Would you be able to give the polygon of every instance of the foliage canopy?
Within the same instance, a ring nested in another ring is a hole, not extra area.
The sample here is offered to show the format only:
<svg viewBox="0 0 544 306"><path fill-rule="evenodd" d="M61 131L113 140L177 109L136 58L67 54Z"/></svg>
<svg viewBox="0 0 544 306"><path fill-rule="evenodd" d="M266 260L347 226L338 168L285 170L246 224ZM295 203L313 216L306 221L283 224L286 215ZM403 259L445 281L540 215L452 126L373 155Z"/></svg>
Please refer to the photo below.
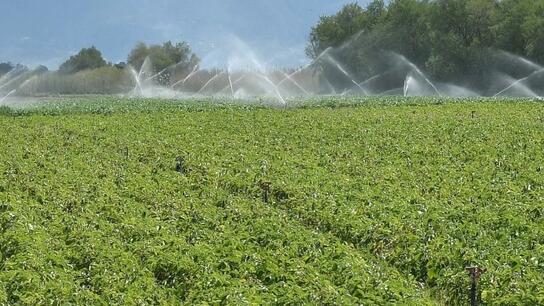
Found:
<svg viewBox="0 0 544 306"><path fill-rule="evenodd" d="M374 0L364 9L356 3L345 5L343 9L333 16L323 16L311 32L306 52L313 59L329 47L338 47L356 37L357 42L350 42L354 48L347 48L340 56L345 64L360 75L369 68L368 58L376 58L384 50L394 51L405 56L419 66L424 68L435 78L445 80L455 80L470 77L477 79L483 75L483 70L491 64L493 51L498 49L508 51L529 58L538 62L544 62L544 14L544 0L438 0L434 1L420 0L391 0L387 6L383 0Z"/></svg>
<svg viewBox="0 0 544 306"><path fill-rule="evenodd" d="M59 67L59 72L63 73L70 74L76 73L83 70L100 68L107 65L107 63L102 56L102 53L95 47L93 46L89 48L84 48L77 54L72 56L65 62Z"/></svg>
<svg viewBox="0 0 544 306"><path fill-rule="evenodd" d="M185 72L198 64L200 60L191 50L190 46L185 42L181 42L174 44L169 40L161 45L148 45L142 42L138 43L129 54L127 63L137 70L140 70L146 59L149 58L152 72L157 73L169 68L173 68L171 72L181 71ZM163 84L168 81L170 75L164 75L165 80L161 80Z"/></svg>

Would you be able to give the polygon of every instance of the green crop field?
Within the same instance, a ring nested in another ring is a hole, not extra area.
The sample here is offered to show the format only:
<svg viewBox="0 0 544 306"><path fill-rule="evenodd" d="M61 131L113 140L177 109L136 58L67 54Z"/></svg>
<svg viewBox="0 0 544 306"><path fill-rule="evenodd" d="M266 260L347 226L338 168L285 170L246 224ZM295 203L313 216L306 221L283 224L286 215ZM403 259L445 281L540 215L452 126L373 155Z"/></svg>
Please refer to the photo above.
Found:
<svg viewBox="0 0 544 306"><path fill-rule="evenodd" d="M535 305L544 303L544 103L530 100L460 100L384 98L373 100L320 100L301 102L295 107L277 108L260 105L238 106L200 102L96 98L60 99L18 108L0 108L0 305L53 305L260 304L468 305L471 279L464 268L475 265L486 269L477 286L486 305Z"/></svg>

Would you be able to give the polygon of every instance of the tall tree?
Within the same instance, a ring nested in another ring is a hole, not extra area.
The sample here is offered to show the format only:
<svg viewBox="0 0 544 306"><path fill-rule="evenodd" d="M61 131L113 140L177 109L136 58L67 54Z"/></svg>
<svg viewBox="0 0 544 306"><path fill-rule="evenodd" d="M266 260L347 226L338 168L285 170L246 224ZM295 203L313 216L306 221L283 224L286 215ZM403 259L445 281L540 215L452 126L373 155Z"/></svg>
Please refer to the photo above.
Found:
<svg viewBox="0 0 544 306"><path fill-rule="evenodd" d="M494 24L493 29L497 39L496 44L498 48L518 54L525 54L527 45L527 37L521 34L523 31L523 26L530 14L528 14L532 9L533 3L537 0L504 0L499 3L494 16Z"/></svg>
<svg viewBox="0 0 544 306"><path fill-rule="evenodd" d="M366 76L373 75L387 62L386 51L393 51L403 55L437 79L446 80L471 79L478 82L492 64L496 67L501 66L492 62L499 57L490 56L498 49L506 50L544 64L544 4L543 0L391 0L385 6L384 1L374 0L365 9L355 3L344 6L337 14L321 17L317 25L312 28L306 51L309 58L316 59L326 48L333 47L334 56L360 79ZM343 45L349 45L349 48L338 48ZM327 67L321 67L323 71L327 72Z"/></svg>
<svg viewBox="0 0 544 306"><path fill-rule="evenodd" d="M356 3L348 4L334 16L322 16L317 25L312 28L309 43L306 48L306 54L313 59L318 58L323 52L331 47L336 49L322 58L319 70L329 77L321 82L330 83L337 88L346 88L353 85L353 78L362 79L372 74L374 69L374 63L367 60L379 49L376 43L377 37L374 30L386 13L384 0L373 0L365 10ZM340 70L335 67L337 63L331 62L328 55L332 56L345 66ZM348 72L349 76L344 73Z"/></svg>
<svg viewBox="0 0 544 306"><path fill-rule="evenodd" d="M488 50L493 47L495 40L492 29L492 22L493 12L496 4L495 0L437 0L431 4L429 15L431 25L430 30L432 51L426 65L427 70L435 77L441 79L467 78L467 74L473 76L481 75L489 57Z"/></svg>
<svg viewBox="0 0 544 306"><path fill-rule="evenodd" d="M532 58L544 64L544 0L534 0L532 3L532 8L528 11L530 12L524 21L522 27L523 38L527 41L524 49L525 53L528 57Z"/></svg>
<svg viewBox="0 0 544 306"><path fill-rule="evenodd" d="M349 4L343 7L341 11L332 16L322 16L317 25L312 28L310 35L310 40L305 53L310 57L314 59L318 56L325 50L330 47L337 47L348 40L356 34L365 29L371 29L385 8L382 0L375 0L368 6L372 8L371 14L362 8L356 3Z"/></svg>
<svg viewBox="0 0 544 306"><path fill-rule="evenodd" d="M102 67L107 65L107 62L103 59L101 52L95 47L93 46L89 48L84 48L77 54L71 57L59 67L59 72L68 74L72 74L83 70L90 69L94 69Z"/></svg>
<svg viewBox="0 0 544 306"><path fill-rule="evenodd" d="M153 72L151 73L157 73L162 72L166 73L163 78L169 79L169 74L179 71L186 71L191 69L199 63L200 59L192 52L190 47L186 42L182 42L174 44L169 40L161 45L147 45L143 42L139 42L130 53L128 57L127 63L137 70L140 70L145 61L146 58L149 58ZM162 80L162 83L169 81L167 80Z"/></svg>
<svg viewBox="0 0 544 306"><path fill-rule="evenodd" d="M393 0L388 7L386 18L383 20L384 28L383 42L379 45L382 49L394 51L405 56L418 65L423 65L431 52L428 16L429 12L427 2L416 0Z"/></svg>

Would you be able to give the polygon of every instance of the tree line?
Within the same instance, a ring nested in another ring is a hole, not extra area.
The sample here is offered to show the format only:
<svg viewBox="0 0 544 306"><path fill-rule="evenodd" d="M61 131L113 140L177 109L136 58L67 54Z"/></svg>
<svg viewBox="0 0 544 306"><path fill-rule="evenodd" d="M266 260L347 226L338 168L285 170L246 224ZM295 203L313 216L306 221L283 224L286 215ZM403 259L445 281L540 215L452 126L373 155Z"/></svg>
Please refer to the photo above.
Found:
<svg viewBox="0 0 544 306"><path fill-rule="evenodd" d="M543 63L544 57L544 0L392 0L386 5L383 0L374 0L364 8L356 3L346 5L337 13L331 16L323 16L312 29L306 51L310 58L315 59L329 47L343 49L338 55L354 73L363 76L371 75L375 66L380 64L379 59L384 50L393 51L404 56L438 80L458 80L470 77L474 80L480 80L488 68L492 66L496 50L504 50ZM347 42L351 44L349 48L338 48Z"/></svg>
<svg viewBox="0 0 544 306"><path fill-rule="evenodd" d="M130 69L139 70L148 58L146 70L147 74L158 74L154 80L164 85L170 84L170 78L188 74L201 61L192 51L187 42L174 43L168 41L162 44L150 45L143 43L137 43L128 56L126 62L112 63L105 60L101 51L94 46L82 49L76 54L70 57L60 65L58 71L48 72L48 68L41 66L32 70L25 66L20 64L15 65L9 62L0 63L0 77L9 73L7 77L0 80L0 88L5 92L16 88L19 95L52 94L108 94L125 92L134 86L133 81L133 76L130 76ZM142 77L150 77L150 75L142 75Z"/></svg>
<svg viewBox="0 0 544 306"><path fill-rule="evenodd" d="M137 70L141 68L146 58L150 58L151 68L154 72L158 72L172 66L178 66L186 69L197 64L200 60L191 50L187 42L173 43L169 41L159 45L150 45L140 42L133 48L128 57L127 63ZM72 74L87 69L95 69L107 66L113 66L121 69L125 68L126 63L122 62L115 64L107 63L98 49L95 46L83 49L77 54L70 57L67 61L60 65L59 70L60 73Z"/></svg>
<svg viewBox="0 0 544 306"><path fill-rule="evenodd" d="M127 63L123 62L114 64L105 60L101 51L94 46L82 49L76 54L72 56L59 66L58 72L64 74L74 74L81 71L101 68L106 67L112 67L120 69L124 69L128 63L138 71L146 58L149 57L152 64L152 69L156 72L160 71L168 67L177 66L185 68L192 67L198 64L200 60L191 50L187 42L173 43L169 41L159 45L148 45L142 42L137 43L130 53L127 59ZM0 76L22 65L19 64L15 65L10 62L0 63Z"/></svg>
<svg viewBox="0 0 544 306"><path fill-rule="evenodd" d="M319 21L311 30L305 53L313 60L329 48L335 48L334 56L359 79L370 77L384 70L388 58L383 58L384 51L392 51L404 56L435 79L441 81L465 81L485 84L488 70L496 67L495 56L497 50L504 50L527 58L536 62L544 63L544 16L544 0L393 0L386 2L382 0L373 0L365 8L356 3L345 5L336 15L322 16ZM152 73L165 72L156 80L166 85L174 78L188 74L200 61L187 42L174 43L169 41L162 44L150 45L140 42L131 50L126 62L108 63L96 47L85 48L62 63L57 73L59 79L82 72L91 75L89 71L96 70L92 79L98 79L98 73L111 74L110 79L122 78L121 72L129 65L137 71L145 64L145 59L149 58L146 69ZM0 76L14 69L23 71L22 66L9 63L0 63ZM522 76L524 71L517 71L515 65L511 69L511 76ZM48 70L41 67L40 72Z"/></svg>

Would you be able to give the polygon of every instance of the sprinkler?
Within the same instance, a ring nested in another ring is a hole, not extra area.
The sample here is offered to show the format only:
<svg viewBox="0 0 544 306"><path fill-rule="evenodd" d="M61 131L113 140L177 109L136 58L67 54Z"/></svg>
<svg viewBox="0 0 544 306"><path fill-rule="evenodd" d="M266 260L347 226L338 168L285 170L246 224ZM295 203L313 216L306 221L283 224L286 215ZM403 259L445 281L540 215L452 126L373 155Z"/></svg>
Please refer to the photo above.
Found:
<svg viewBox="0 0 544 306"><path fill-rule="evenodd" d="M270 190L271 188L271 182L261 181L259 183L260 190L261 188L263 195L263 201L266 203L268 203Z"/></svg>
<svg viewBox="0 0 544 306"><path fill-rule="evenodd" d="M470 296L471 306L477 306L479 303L477 288L478 281L482 274L486 272L486 270L487 269L474 266L472 267L467 267L466 270L469 274L471 278L471 287Z"/></svg>
<svg viewBox="0 0 544 306"><path fill-rule="evenodd" d="M175 158L176 162L175 170L182 175L186 174L185 173L185 159L179 156Z"/></svg>

